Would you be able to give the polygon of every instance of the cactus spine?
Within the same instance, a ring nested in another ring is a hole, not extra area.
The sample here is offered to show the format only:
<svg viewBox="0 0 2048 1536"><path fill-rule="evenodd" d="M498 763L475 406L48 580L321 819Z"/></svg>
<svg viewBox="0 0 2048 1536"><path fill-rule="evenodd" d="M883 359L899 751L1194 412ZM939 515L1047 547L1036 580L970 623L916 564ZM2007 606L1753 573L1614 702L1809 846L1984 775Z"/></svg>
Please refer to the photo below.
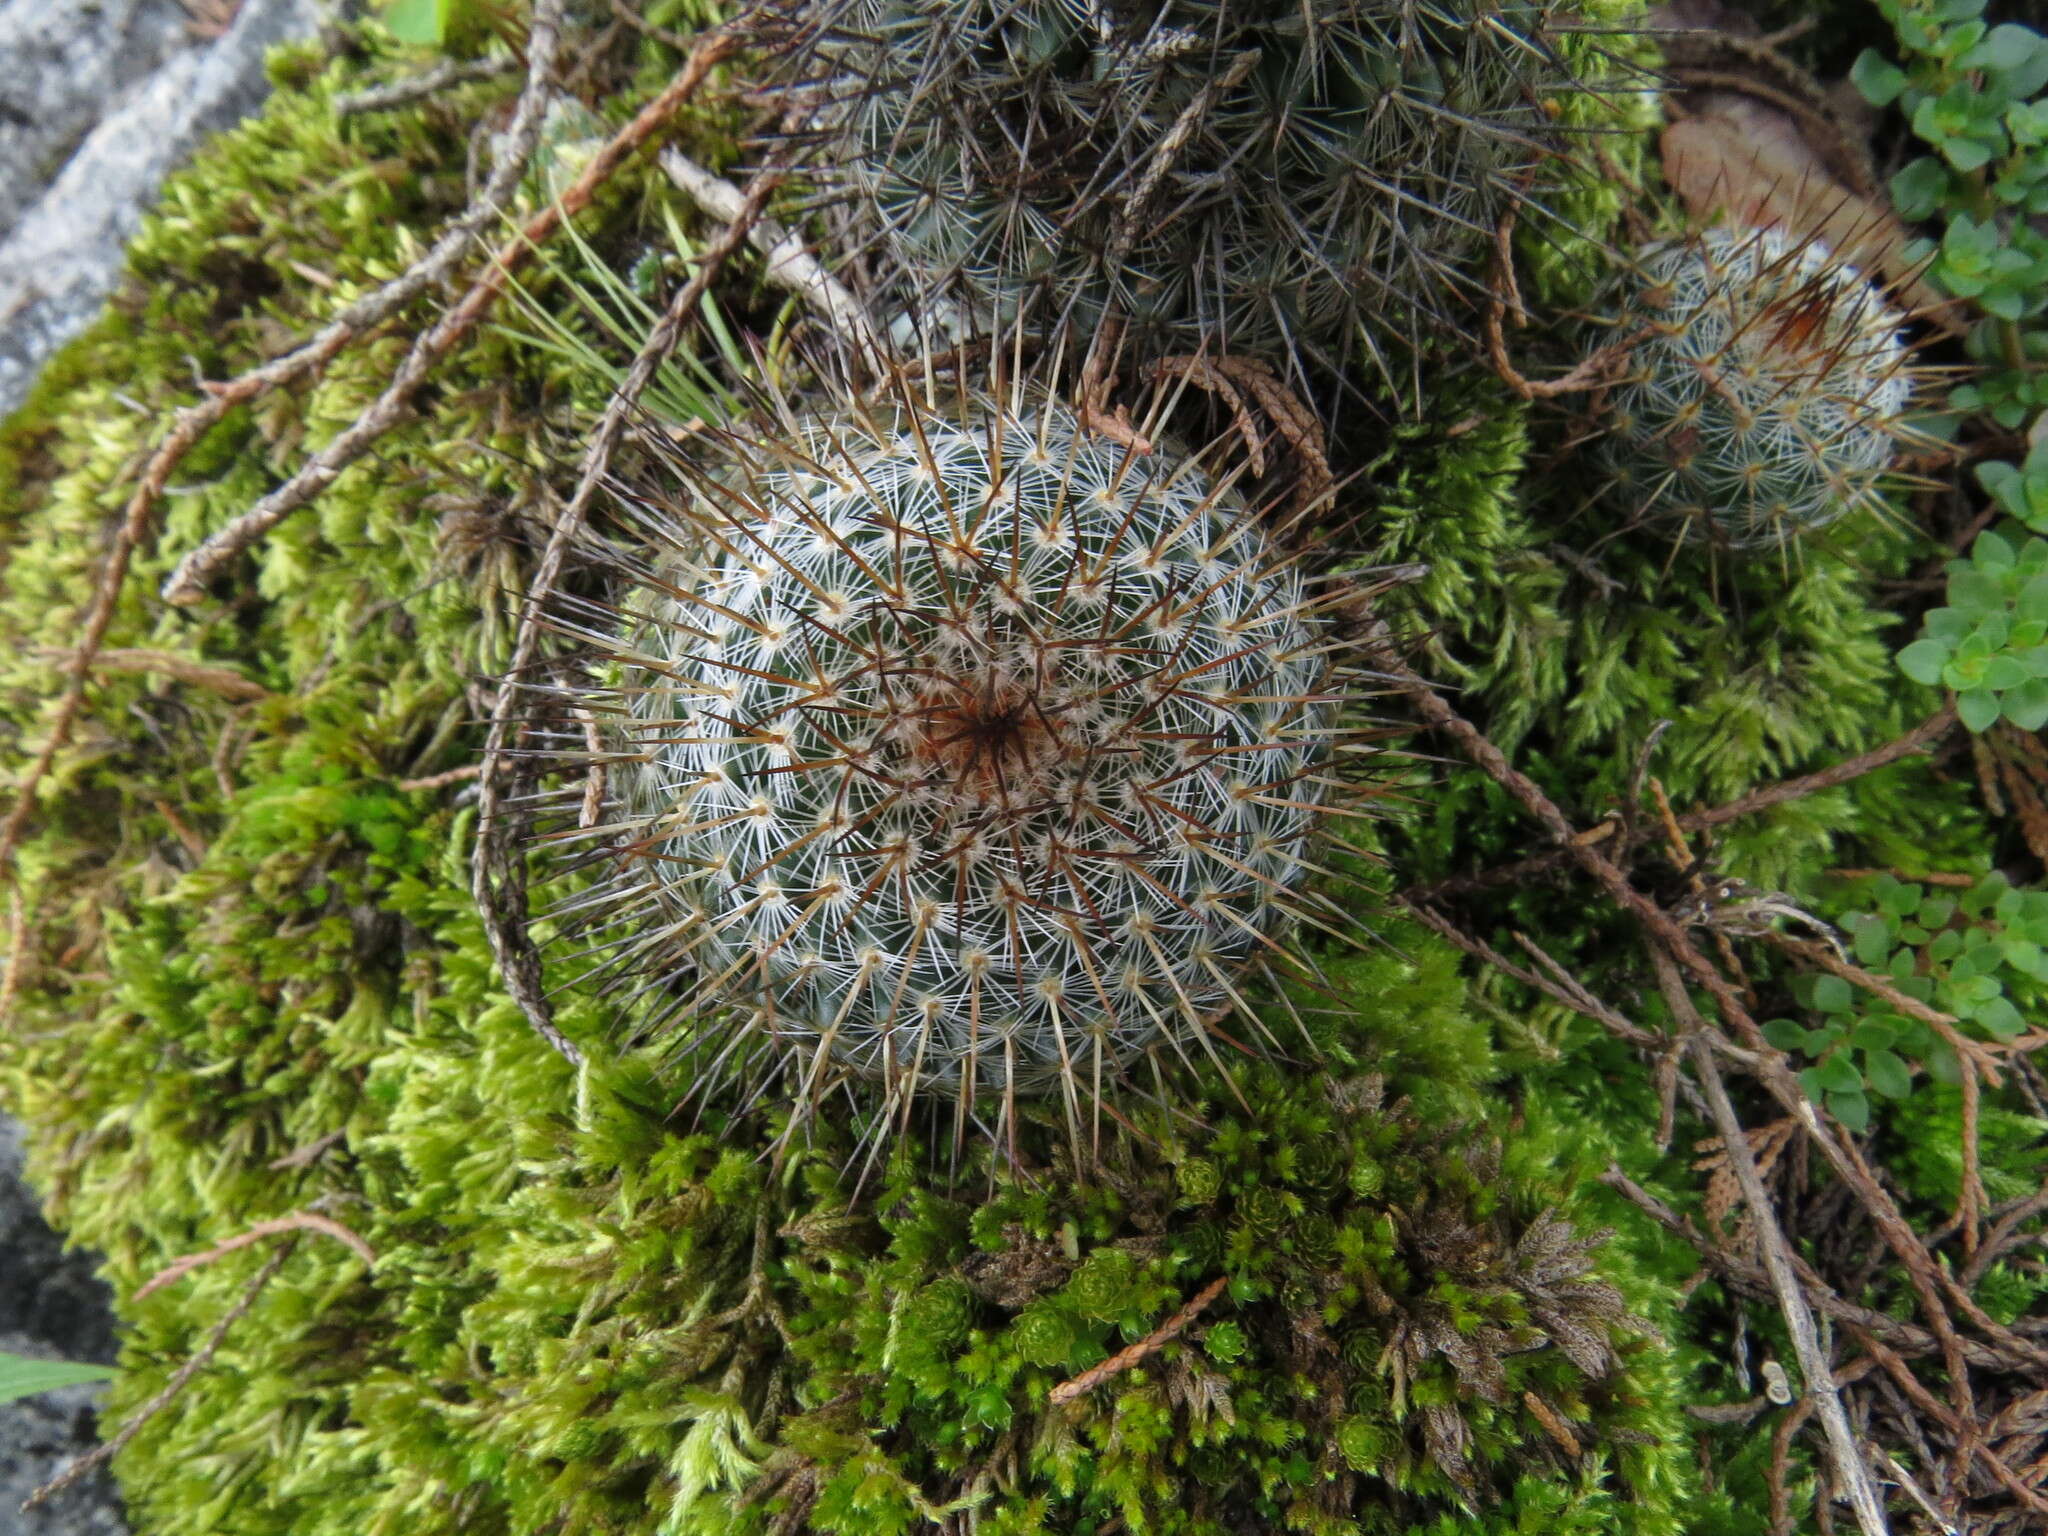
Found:
<svg viewBox="0 0 2048 1536"><path fill-rule="evenodd" d="M1814 241L1794 242L1780 232L1712 229L1691 240L1655 246L1643 252L1623 294L1617 332L1638 334L1626 374L1612 395L1610 430L1601 447L1616 501L1646 524L1680 528L1685 537L1739 549L1776 546L1874 503L1894 457L1912 387L1900 318L1859 274Z"/></svg>
<svg viewBox="0 0 2048 1536"><path fill-rule="evenodd" d="M1084 432L1068 409L1044 399L967 393L944 409L899 389L891 399L802 417L734 448L717 474L678 462L686 503L643 488L631 501L663 553L629 603L615 680L594 706L614 723L611 825L623 868L587 902L629 928L614 960L635 973L671 980L670 1018L719 1014L725 1033L677 1028L720 1063L780 1067L798 1105L846 1074L883 1082L887 1102L949 1089L966 1115L978 1095L1062 1092L1070 1118L1147 1047L1202 1052L1220 1015L1244 1007L1239 979L1282 953L1274 940L1320 904L1304 891L1310 842L1339 789L1327 771L1340 687L1303 578L1264 536L1242 498L1185 456L1136 454Z"/></svg>
<svg viewBox="0 0 2048 1536"><path fill-rule="evenodd" d="M1552 183L1562 145L1545 100L1571 77L1550 39L1550 9L1522 0L1345 0L1309 7L1292 0L1172 0L1140 7L1088 0L971 0L942 6L910 0L793 0L788 7L818 39L805 58L836 86L821 116L856 227L917 316L957 299L979 325L1002 325L1027 307L1041 326L1127 318L1147 345L1343 362L1358 335L1374 348L1450 320L1475 289L1464 263L1508 206L1540 200Z"/></svg>

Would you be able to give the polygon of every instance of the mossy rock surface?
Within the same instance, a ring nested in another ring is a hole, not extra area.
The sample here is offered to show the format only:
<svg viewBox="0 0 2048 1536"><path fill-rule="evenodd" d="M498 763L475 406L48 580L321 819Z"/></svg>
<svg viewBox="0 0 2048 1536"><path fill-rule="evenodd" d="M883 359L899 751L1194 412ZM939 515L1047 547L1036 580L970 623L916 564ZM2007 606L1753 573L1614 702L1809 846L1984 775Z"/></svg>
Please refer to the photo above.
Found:
<svg viewBox="0 0 2048 1536"><path fill-rule="evenodd" d="M1693 1258L1596 1182L1612 1158L1648 1183L1686 1164L1651 1144L1656 1092L1625 1049L1493 978L1467 983L1439 940L1390 919L1365 957L1319 955L1331 985L1274 1007L1297 1061L1229 1061L1098 1127L1100 1164L1078 1174L1056 1111L1026 1123L1012 1163L920 1124L869 1160L858 1127L821 1126L776 1158L777 1116L681 1118L658 1050L627 1051L618 1007L551 956L560 1027L590 1055L580 1072L548 1049L500 986L470 894L474 759L527 574L607 379L536 339L516 308L463 339L406 423L183 611L152 595L176 561L359 415L447 295L433 294L305 384L232 412L184 463L121 603L99 673L25 845L11 1029L0 1041L0 1092L36 1127L37 1175L70 1235L105 1253L128 1333L111 1418L144 1404L290 1245L209 1363L116 1461L139 1530L169 1533L696 1532L1299 1533L1673 1533L1747 1529L1728 1501L1758 1495L1768 1419L1705 1476L1683 1405L1730 1391L1725 1350L1689 1340L1676 1300ZM1908 533L1810 550L1788 569L1721 571L1627 536L1594 535L1528 473L1554 424L1466 372L1356 480L1380 556L1431 567L1394 605L1500 741L1589 821L1626 787L1645 734L1672 718L1657 769L1681 804L1721 798L1885 740L1932 706L1889 674L1885 581L1922 553ZM404 111L336 118L334 96L415 65L361 39L336 60L283 56L274 104L176 180L136 248L125 294L0 434L0 709L16 774L47 730L58 665L159 422L202 378L231 378L407 264L466 199L469 129L517 90L511 77L460 86ZM1990 840L1964 789L1911 760L1747 824L1730 842L1760 878L1807 891L1842 846L1984 866ZM1526 823L1481 776L1429 770L1387 844L1410 879L1530 852ZM579 224L589 250L558 258L674 284L671 236L712 232L644 162L625 169ZM376 1262L315 1231L233 1252L137 1302L134 1291L173 1258L307 1210L359 1234ZM795 307L739 266L715 290L722 325L775 349ZM1543 887L1522 905L1641 998L1601 919ZM1218 1279L1200 1315L1066 1404L1050 1394L1153 1332ZM622 123L676 67L652 41L596 111ZM706 109L676 127L697 159L729 164L733 123ZM542 312L575 314L562 282L541 274L530 289ZM1563 296L1583 277L1558 256L1529 286ZM538 905L575 887L537 855ZM1585 185L1587 219L1612 219L1615 188Z"/></svg>

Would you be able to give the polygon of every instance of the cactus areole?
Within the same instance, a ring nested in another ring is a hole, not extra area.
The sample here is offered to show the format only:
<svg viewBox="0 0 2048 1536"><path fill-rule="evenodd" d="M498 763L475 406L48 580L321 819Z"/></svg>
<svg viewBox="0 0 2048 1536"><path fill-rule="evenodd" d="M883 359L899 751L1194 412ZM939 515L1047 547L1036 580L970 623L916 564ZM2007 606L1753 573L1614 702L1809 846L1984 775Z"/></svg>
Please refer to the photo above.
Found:
<svg viewBox="0 0 2048 1536"><path fill-rule="evenodd" d="M1275 938L1306 908L1304 854L1324 807L1334 673L1293 564L1267 541L1241 495L1174 453L1143 455L1085 433L1063 406L971 396L942 410L906 399L798 421L796 435L741 444L717 472L691 471L688 520L648 499L639 509L668 549L630 608L611 711L626 771L612 775L623 873L602 899L633 915L619 951L635 973L662 978L685 1012L743 1021L718 1049L735 1060L766 1050L806 1096L841 1071L886 1081L890 1097L944 1085L960 1097L1063 1088L1070 1106L1154 1043L1188 1054L1206 1048L1246 969L1279 957Z"/></svg>

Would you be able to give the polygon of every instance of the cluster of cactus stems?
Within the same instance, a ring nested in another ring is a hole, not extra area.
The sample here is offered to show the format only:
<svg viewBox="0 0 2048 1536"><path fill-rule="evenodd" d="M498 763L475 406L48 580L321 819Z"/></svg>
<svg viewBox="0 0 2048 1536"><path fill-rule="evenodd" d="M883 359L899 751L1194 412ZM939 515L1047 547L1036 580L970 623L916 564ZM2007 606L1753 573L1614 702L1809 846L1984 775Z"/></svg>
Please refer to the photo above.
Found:
<svg viewBox="0 0 2048 1536"><path fill-rule="evenodd" d="M1304 920L1339 929L1342 915L1307 890L1318 824L1348 799L1336 762L1347 682L1318 617L1326 605L1233 486L1172 450L1143 455L1084 431L1072 412L1023 388L930 399L900 380L894 390L730 440L713 469L675 457L676 496L641 487L626 499L655 557L618 617L594 614L584 634L613 657L612 682L579 701L611 722L612 817L590 833L621 852L616 875L581 900L605 924L621 974L656 979L702 1084L767 1070L800 1107L850 1076L881 1081L887 1104L951 1090L964 1129L982 1101L1059 1090L1071 1125L1150 1046L1191 1059L1261 1025L1240 988L1258 972L1297 967L1283 939Z"/></svg>
<svg viewBox="0 0 2048 1536"><path fill-rule="evenodd" d="M1175 0L1140 6L1108 0L788 0L781 10L808 42L799 55L819 84L823 175L840 183L855 234L920 326L1001 327L1023 312L1040 328L1117 316L1147 345L1335 365L1454 323L1477 290L1470 260L1505 209L1541 202L1567 157L1549 98L1571 86L1550 7L1525 0Z"/></svg>
<svg viewBox="0 0 2048 1536"><path fill-rule="evenodd" d="M1794 240L1778 230L1714 230L1645 250L1627 279L1614 327L1632 341L1628 369L1610 396L1609 430L1601 448L1614 500L1637 521L1733 549L1776 547L1876 502L1898 449L1913 388L1901 318L1869 283L1815 240Z"/></svg>

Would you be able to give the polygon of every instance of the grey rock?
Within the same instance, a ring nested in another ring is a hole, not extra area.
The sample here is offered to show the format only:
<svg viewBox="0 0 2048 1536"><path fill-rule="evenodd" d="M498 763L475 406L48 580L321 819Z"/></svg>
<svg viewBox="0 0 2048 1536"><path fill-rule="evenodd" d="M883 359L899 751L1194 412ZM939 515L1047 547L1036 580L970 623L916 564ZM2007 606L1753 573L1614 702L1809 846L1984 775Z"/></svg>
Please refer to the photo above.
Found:
<svg viewBox="0 0 2048 1536"><path fill-rule="evenodd" d="M113 1364L116 1340L108 1290L96 1275L93 1255L67 1251L42 1219L36 1197L23 1180L21 1131L14 1122L0 1115L0 1352ZM47 1392L0 1406L0 1536L120 1536L126 1529L118 1493L106 1472L95 1473L30 1516L19 1513L20 1505L34 1489L97 1444L96 1406L105 1387L88 1385Z"/></svg>
<svg viewBox="0 0 2048 1536"><path fill-rule="evenodd" d="M231 125L261 105L269 90L262 68L265 51L274 44L317 34L325 9L318 0L245 0L230 30L211 46L180 51L147 77L87 135L47 190L23 212L0 248L0 416L12 411L26 395L43 360L88 323L115 287L126 247L169 172L207 135Z"/></svg>
<svg viewBox="0 0 2048 1536"><path fill-rule="evenodd" d="M140 81L197 41L188 25L189 15L176 0L0 0L0 234L8 230L37 198L107 109Z"/></svg>

